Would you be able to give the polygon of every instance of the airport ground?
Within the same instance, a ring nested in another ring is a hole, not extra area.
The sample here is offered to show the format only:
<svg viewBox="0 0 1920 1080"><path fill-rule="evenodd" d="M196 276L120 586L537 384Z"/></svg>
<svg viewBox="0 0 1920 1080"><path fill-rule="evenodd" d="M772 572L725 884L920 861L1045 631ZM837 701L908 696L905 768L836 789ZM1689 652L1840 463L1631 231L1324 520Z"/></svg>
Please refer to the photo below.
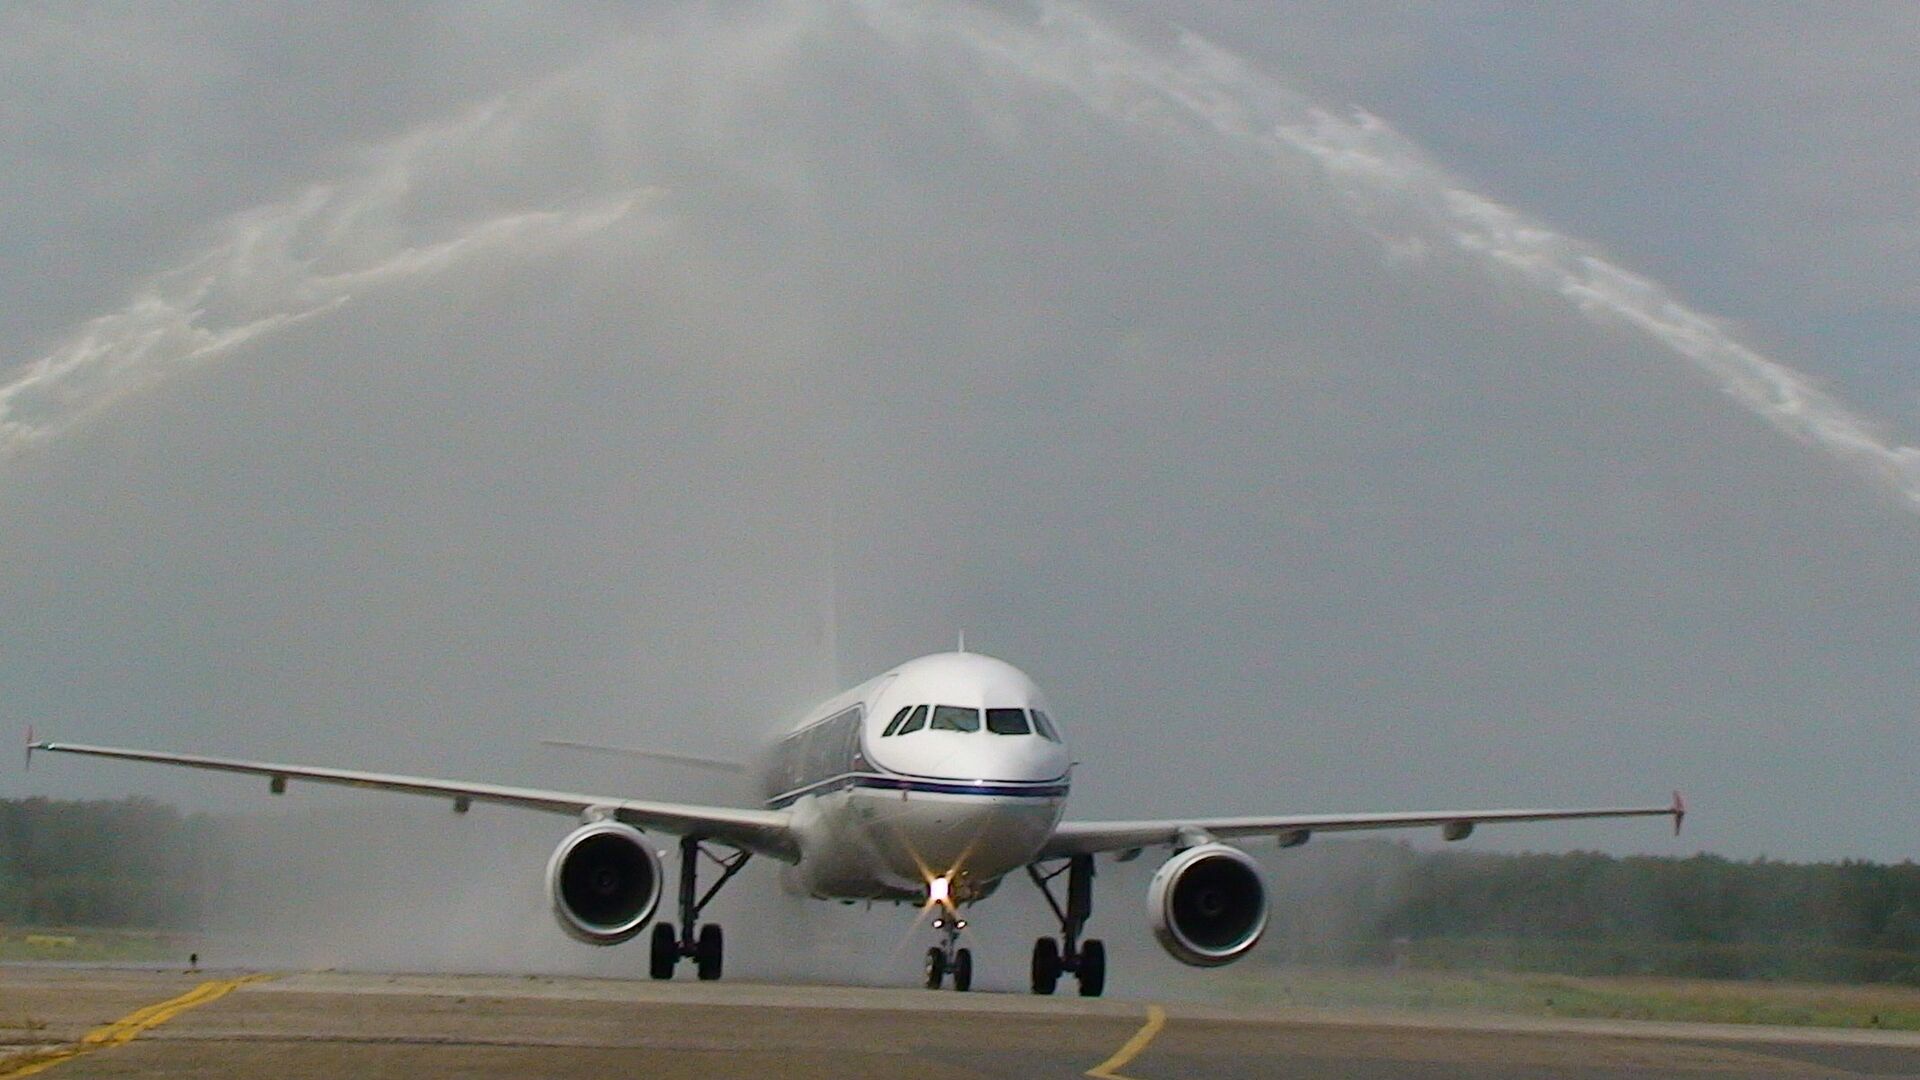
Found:
<svg viewBox="0 0 1920 1080"><path fill-rule="evenodd" d="M55 1080L135 1076L256 1077L587 1077L974 1078L1331 1078L1742 1077L1920 1077L1920 1033L1562 1019L1388 1010L1210 1006L892 989L494 976L399 976L324 972L278 975L16 965L0 968L0 1080L41 1073Z"/></svg>

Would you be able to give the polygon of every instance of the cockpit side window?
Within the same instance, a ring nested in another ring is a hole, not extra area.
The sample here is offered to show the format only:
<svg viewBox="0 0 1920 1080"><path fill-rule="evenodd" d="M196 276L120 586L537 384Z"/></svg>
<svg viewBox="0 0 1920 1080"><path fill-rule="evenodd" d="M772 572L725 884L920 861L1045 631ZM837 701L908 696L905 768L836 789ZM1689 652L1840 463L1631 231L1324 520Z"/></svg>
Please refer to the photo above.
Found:
<svg viewBox="0 0 1920 1080"><path fill-rule="evenodd" d="M1031 714L1034 727L1041 736L1056 743L1062 742L1059 735L1044 712L1038 709L1033 709Z"/></svg>
<svg viewBox="0 0 1920 1080"><path fill-rule="evenodd" d="M893 736L898 732L914 708L913 706L903 706L891 720L882 733L882 737Z"/></svg>
<svg viewBox="0 0 1920 1080"><path fill-rule="evenodd" d="M911 712L905 721L894 734L902 735L921 730L927 723L928 706L923 704L912 708Z"/></svg>
<svg viewBox="0 0 1920 1080"><path fill-rule="evenodd" d="M934 707L929 730L947 730L963 732L977 732L981 725L980 709L945 705L939 705Z"/></svg>
<svg viewBox="0 0 1920 1080"><path fill-rule="evenodd" d="M1029 734L1031 730L1024 710L1017 708L987 708L986 713L986 727L989 732L1002 735L1022 735Z"/></svg>

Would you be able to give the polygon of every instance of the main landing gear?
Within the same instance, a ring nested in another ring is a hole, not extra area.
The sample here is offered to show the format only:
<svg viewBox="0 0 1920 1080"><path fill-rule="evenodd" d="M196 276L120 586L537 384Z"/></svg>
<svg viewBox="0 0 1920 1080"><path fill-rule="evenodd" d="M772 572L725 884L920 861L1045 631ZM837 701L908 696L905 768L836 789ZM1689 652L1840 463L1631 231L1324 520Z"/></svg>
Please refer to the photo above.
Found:
<svg viewBox="0 0 1920 1080"><path fill-rule="evenodd" d="M699 915L720 890L750 859L751 853L739 850L729 854L718 854L697 837L689 836L680 840L680 876L678 901L681 934L676 937L673 923L661 922L655 924L651 940L650 974L653 979L671 979L681 958L693 958L700 981L711 981L721 978L724 947L723 931L717 923L696 927ZM696 900L698 869L702 858L710 860L722 869L719 878Z"/></svg>
<svg viewBox="0 0 1920 1080"><path fill-rule="evenodd" d="M1106 974L1106 955L1103 942L1095 938L1078 944L1078 939L1091 913L1091 883L1094 871L1092 854L1069 856L1066 865L1043 873L1037 864L1028 865L1028 873L1061 923L1061 939L1041 938L1037 940L1032 955L1031 973L1033 993L1052 995L1063 972L1076 975L1081 997L1098 997L1103 993ZM1067 897L1064 909L1056 899L1050 886L1052 881L1063 873L1067 875Z"/></svg>
<svg viewBox="0 0 1920 1080"><path fill-rule="evenodd" d="M967 924L954 911L950 910L934 919L933 926L942 932L942 943L928 949L925 965L926 985L927 989L940 989L946 976L951 975L954 990L964 992L970 990L973 974L973 961L970 949L956 947L959 933Z"/></svg>

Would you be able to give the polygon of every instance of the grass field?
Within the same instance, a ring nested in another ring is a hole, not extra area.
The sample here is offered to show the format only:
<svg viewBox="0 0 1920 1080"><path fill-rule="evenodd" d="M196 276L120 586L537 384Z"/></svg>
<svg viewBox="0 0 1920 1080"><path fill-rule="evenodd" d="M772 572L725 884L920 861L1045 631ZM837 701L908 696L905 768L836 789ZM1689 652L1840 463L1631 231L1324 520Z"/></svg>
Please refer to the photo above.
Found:
<svg viewBox="0 0 1920 1080"><path fill-rule="evenodd" d="M152 931L4 926L0 930L0 962L47 961L80 963L185 964L188 956L195 948L185 936Z"/></svg>
<svg viewBox="0 0 1920 1080"><path fill-rule="evenodd" d="M1920 1030L1920 989L1902 986L1854 986L1633 976L1567 976L1530 973L1288 967L1211 972L1191 985L1196 994L1231 1002L1313 1006L1358 1006L1479 1011L1544 1016Z"/></svg>

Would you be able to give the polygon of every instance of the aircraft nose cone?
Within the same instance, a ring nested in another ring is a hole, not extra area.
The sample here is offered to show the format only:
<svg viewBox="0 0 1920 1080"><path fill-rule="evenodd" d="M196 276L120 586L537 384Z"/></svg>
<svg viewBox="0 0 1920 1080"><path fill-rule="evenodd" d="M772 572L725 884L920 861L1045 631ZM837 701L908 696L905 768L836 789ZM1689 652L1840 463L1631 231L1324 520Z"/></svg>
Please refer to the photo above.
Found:
<svg viewBox="0 0 1920 1080"><path fill-rule="evenodd" d="M869 747L878 764L905 775L960 782L1030 783L1063 779L1069 764L1064 746L1033 736L1001 736L982 733L918 732L906 738L887 741L889 745Z"/></svg>
<svg viewBox="0 0 1920 1080"><path fill-rule="evenodd" d="M910 804L911 826L897 834L908 839L910 860L922 877L950 876L957 899L968 899L969 882L987 882L1028 863L1049 834L1059 814L1062 802L1056 798L997 798L990 801L933 797L915 798Z"/></svg>

